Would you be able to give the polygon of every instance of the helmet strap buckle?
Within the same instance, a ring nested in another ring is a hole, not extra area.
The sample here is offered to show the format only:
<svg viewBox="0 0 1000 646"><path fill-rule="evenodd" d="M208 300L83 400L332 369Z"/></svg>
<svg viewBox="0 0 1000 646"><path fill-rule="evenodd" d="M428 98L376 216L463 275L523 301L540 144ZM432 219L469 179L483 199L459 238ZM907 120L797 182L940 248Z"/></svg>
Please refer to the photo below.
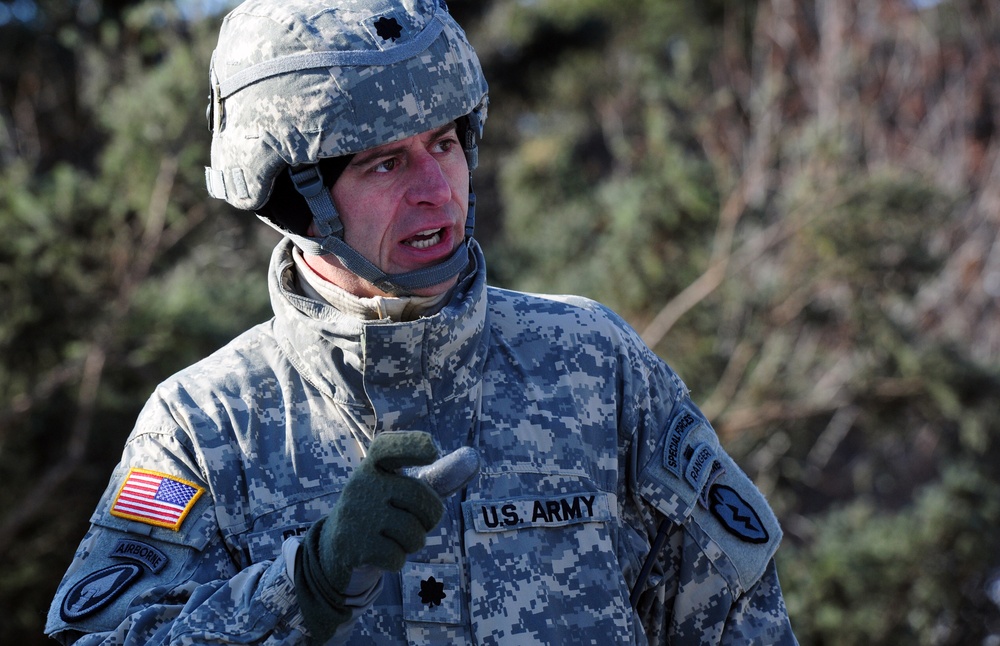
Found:
<svg viewBox="0 0 1000 646"><path fill-rule="evenodd" d="M324 238L331 235L342 236L343 232L343 225L337 212L329 192L324 185L323 179L317 164L289 166L289 175L297 192L305 199L313 216L313 221L319 236Z"/></svg>

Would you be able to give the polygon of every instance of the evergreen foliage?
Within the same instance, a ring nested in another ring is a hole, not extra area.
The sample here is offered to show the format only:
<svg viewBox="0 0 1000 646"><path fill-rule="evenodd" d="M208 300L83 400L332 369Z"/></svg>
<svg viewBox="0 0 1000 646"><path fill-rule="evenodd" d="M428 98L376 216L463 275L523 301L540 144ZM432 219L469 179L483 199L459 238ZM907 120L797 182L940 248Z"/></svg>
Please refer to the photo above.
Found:
<svg viewBox="0 0 1000 646"><path fill-rule="evenodd" d="M42 643L41 628L47 607L140 408L158 381L227 342L236 332L269 317L265 279L267 244L259 244L252 217L233 213L205 198L203 168L208 146L204 115L206 69L216 26L186 24L169 4L147 4L113 9L91 22L40 2L36 22L0 26L4 69L19 69L20 77L3 86L2 131L7 133L0 156L0 292L5 297L0 325L0 556L1 642ZM22 50L7 49L12 41L21 41Z"/></svg>
<svg viewBox="0 0 1000 646"><path fill-rule="evenodd" d="M1000 83L1000 8L979 0L946 0L924 10L908 0L697 2L690 0L451 0L452 11L469 28L490 79L492 104L477 179L478 235L487 249L491 282L518 289L587 294L620 310L685 379L729 450L767 493L786 530L778 567L794 627L802 644L1000 644L1000 355ZM220 16L199 17L198 8L222 9L225 2L71 2L2 0L0 7L0 273L0 605L0 643L40 644L44 613L144 400L159 381L269 316L264 272L275 237L267 228L205 195L203 172L210 142L204 119L208 63Z"/></svg>

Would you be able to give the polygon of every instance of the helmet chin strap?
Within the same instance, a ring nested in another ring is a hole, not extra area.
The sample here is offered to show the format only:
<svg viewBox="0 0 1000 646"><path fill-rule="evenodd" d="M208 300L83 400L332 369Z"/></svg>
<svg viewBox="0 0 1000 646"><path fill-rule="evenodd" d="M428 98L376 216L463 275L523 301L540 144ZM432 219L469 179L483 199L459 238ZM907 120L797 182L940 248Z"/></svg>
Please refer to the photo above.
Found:
<svg viewBox="0 0 1000 646"><path fill-rule="evenodd" d="M469 205L465 229L465 239L447 259L435 265L403 273L389 274L382 271L343 240L343 224L331 198L329 190L325 188L317 164L290 168L289 173L297 190L305 199L313 216L313 220L318 236L314 237L294 234L279 228L280 232L294 241L304 253L314 255L333 255L350 271L382 291L394 296L410 296L418 290L440 284L458 275L467 267L469 260L469 245L475 225L475 196L472 188L470 171ZM275 225L266 218L262 218L269 224Z"/></svg>

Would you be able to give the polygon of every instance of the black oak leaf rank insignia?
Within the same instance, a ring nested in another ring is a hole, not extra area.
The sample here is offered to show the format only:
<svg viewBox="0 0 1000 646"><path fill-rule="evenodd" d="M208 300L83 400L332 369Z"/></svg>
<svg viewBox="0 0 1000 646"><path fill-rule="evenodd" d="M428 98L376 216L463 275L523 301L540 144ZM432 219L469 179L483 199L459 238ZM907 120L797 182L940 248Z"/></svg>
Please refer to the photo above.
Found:
<svg viewBox="0 0 1000 646"><path fill-rule="evenodd" d="M439 582L432 576L427 579L421 581L419 594L421 601L429 606L440 606L443 600L446 596L443 582Z"/></svg>
<svg viewBox="0 0 1000 646"><path fill-rule="evenodd" d="M384 40L392 40L394 41L400 37L402 33L402 27L395 18L388 18L384 16L374 22L374 26L377 34Z"/></svg>

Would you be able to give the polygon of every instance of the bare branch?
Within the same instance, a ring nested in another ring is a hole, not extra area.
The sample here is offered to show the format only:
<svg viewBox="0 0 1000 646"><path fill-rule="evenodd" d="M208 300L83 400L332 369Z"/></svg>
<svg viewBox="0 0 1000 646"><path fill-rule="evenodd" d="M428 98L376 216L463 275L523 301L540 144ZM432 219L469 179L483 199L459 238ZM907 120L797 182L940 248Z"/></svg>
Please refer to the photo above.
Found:
<svg viewBox="0 0 1000 646"><path fill-rule="evenodd" d="M108 318L95 333L82 365L75 417L64 455L39 478L23 501L5 517L0 525L0 553L5 551L24 526L30 523L47 509L45 503L63 483L73 477L83 461L90 441L96 404L108 356L113 353L121 338L120 331L130 311L135 290L147 278L156 255L162 251L161 245L171 193L177 170L177 160L173 156L162 159L159 173L151 194L140 243L137 250L119 276L119 288ZM71 366L50 374L51 388L66 380ZM32 406L41 401L37 394L43 394L36 389L36 397L20 397L21 409Z"/></svg>

